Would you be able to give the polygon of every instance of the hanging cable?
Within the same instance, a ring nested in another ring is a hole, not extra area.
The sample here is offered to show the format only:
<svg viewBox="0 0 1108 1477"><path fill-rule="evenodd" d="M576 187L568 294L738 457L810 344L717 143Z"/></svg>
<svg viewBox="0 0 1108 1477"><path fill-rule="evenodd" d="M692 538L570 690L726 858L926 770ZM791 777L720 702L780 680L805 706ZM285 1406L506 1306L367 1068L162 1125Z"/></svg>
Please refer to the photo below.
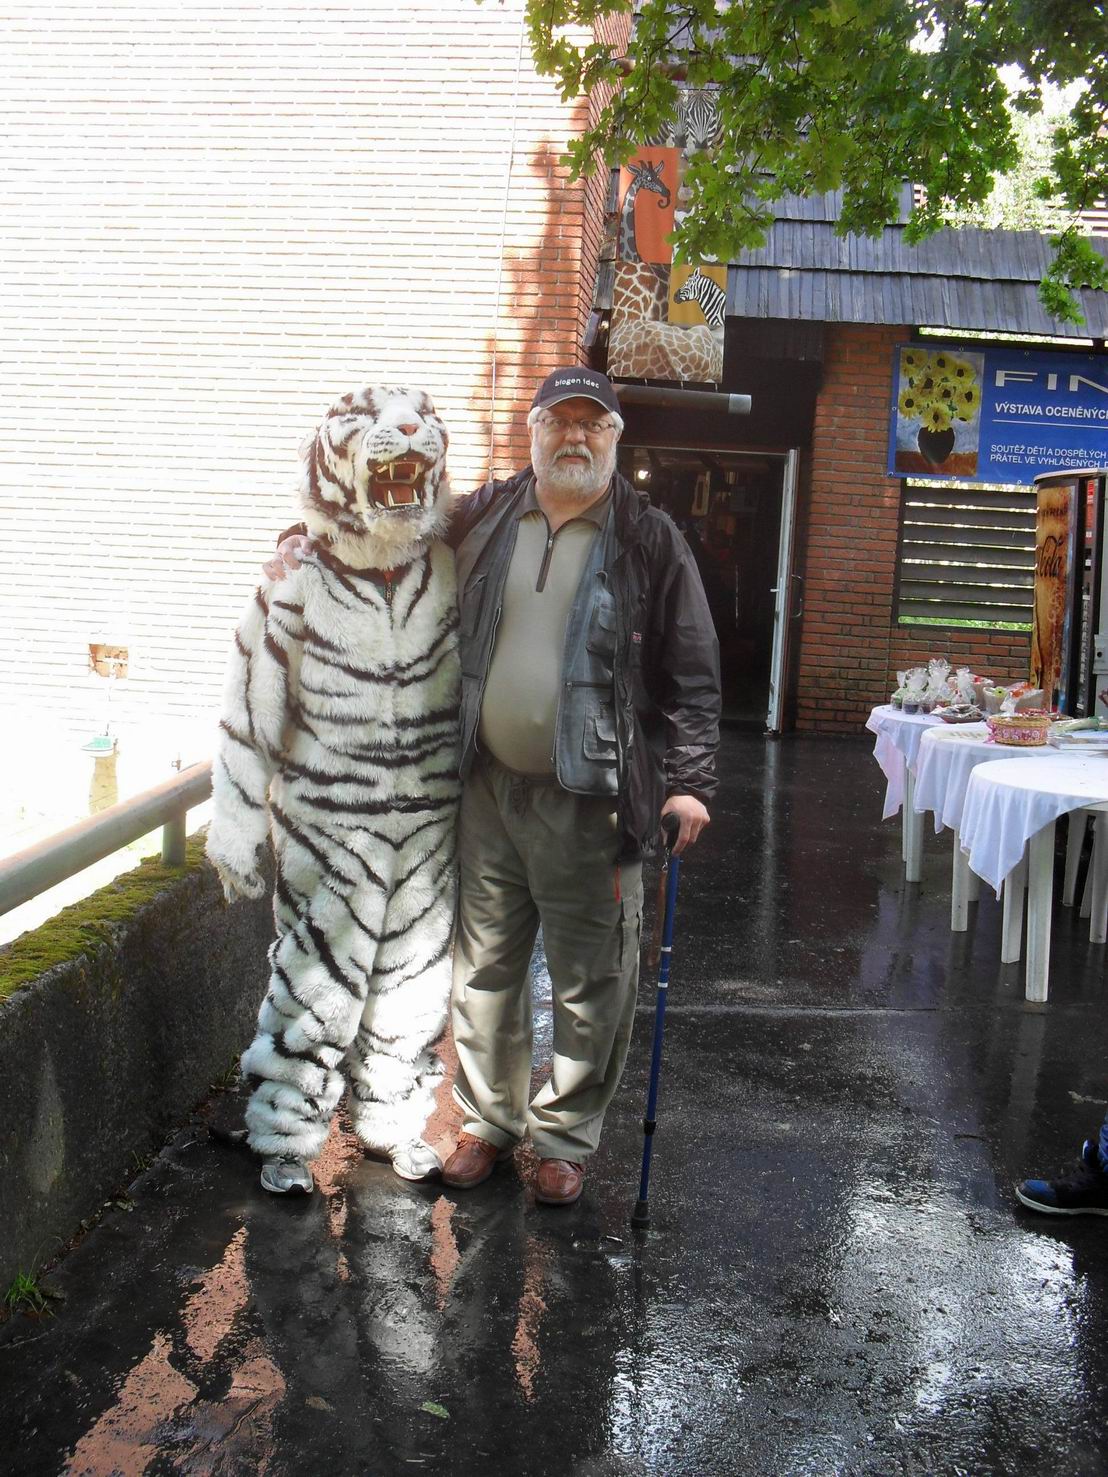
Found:
<svg viewBox="0 0 1108 1477"><path fill-rule="evenodd" d="M496 405L498 336L510 188L516 143L518 106L527 15L525 0L520 0L521 6L519 39L510 123L509 149L505 176L497 270L494 297L490 385L490 410L488 468L488 478L491 484L494 476L495 427Z"/></svg>

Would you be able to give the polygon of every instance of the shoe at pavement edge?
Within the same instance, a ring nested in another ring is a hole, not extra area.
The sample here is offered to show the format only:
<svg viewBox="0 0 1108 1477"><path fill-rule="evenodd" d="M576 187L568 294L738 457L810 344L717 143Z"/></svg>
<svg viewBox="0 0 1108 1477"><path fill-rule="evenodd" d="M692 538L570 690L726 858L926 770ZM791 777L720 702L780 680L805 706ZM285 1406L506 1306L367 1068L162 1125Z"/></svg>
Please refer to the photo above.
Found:
<svg viewBox="0 0 1108 1477"><path fill-rule="evenodd" d="M1048 1214L1075 1216L1084 1214L1108 1216L1108 1175L1101 1166L1096 1142L1087 1139L1083 1145L1081 1159L1073 1174L1054 1181L1027 1179L1015 1187L1016 1196L1025 1207Z"/></svg>
<svg viewBox="0 0 1108 1477"><path fill-rule="evenodd" d="M490 1177L497 1164L511 1158L515 1148L499 1149L488 1141L463 1131L460 1135L456 1148L444 1164L442 1174L443 1182L453 1188L467 1189L476 1187Z"/></svg>
<svg viewBox="0 0 1108 1477"><path fill-rule="evenodd" d="M260 1181L262 1188L271 1193L285 1195L310 1195L315 1187L310 1169L305 1161L291 1159L268 1159L263 1164Z"/></svg>
<svg viewBox="0 0 1108 1477"><path fill-rule="evenodd" d="M422 1181L438 1176L443 1168L443 1163L436 1151L420 1137L394 1149L390 1156L393 1170L401 1178L412 1181Z"/></svg>
<svg viewBox="0 0 1108 1477"><path fill-rule="evenodd" d="M535 1198L537 1202L548 1205L569 1205L575 1203L582 1195L584 1178L584 1165L575 1162L552 1158L544 1158L540 1162L535 1184Z"/></svg>

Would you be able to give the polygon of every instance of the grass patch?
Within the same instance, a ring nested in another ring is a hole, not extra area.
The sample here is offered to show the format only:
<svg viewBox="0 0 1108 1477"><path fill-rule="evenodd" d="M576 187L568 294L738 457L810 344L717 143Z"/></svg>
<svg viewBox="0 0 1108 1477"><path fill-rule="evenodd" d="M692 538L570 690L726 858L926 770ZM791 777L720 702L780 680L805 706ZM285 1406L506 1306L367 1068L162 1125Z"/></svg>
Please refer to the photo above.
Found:
<svg viewBox="0 0 1108 1477"><path fill-rule="evenodd" d="M237 1085L239 1078L241 1053L236 1052L221 1075L212 1081L209 1085L211 1092L227 1092Z"/></svg>
<svg viewBox="0 0 1108 1477"><path fill-rule="evenodd" d="M183 875L183 869L163 866L160 857L151 857L87 898L64 909L46 923L0 948L0 1003L52 967L92 953L112 938L113 930ZM201 835L190 838L186 847L185 872L202 865L205 838Z"/></svg>
<svg viewBox="0 0 1108 1477"><path fill-rule="evenodd" d="M18 1272L4 1295L3 1308L9 1316L20 1313L30 1313L38 1315L48 1312L47 1299L39 1287L36 1273Z"/></svg>

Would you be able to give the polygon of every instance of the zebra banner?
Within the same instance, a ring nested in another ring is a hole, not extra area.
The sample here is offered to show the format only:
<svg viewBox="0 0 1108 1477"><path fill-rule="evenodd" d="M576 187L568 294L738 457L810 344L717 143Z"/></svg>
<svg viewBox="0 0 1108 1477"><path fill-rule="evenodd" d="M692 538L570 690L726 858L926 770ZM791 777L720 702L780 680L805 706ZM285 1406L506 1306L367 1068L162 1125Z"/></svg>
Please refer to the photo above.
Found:
<svg viewBox="0 0 1108 1477"><path fill-rule="evenodd" d="M722 380L727 266L715 263L673 265L670 235L680 211L683 164L689 153L713 146L718 137L718 108L711 90L684 90L674 130L650 146L644 146L620 171L614 281L607 370L615 378L641 378L681 383L718 383Z"/></svg>
<svg viewBox="0 0 1108 1477"><path fill-rule="evenodd" d="M725 318L727 267L719 263L671 267L668 318L669 323L688 326L706 323L712 330L722 330Z"/></svg>

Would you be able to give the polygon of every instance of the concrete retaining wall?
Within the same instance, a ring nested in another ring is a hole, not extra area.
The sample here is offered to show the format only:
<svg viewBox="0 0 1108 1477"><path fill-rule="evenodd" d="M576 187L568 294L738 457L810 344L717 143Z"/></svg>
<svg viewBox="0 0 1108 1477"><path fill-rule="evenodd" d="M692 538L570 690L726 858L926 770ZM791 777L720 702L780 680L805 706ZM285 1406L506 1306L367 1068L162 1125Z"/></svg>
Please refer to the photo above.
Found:
<svg viewBox="0 0 1108 1477"><path fill-rule="evenodd" d="M137 1156L146 1155L198 1103L248 1042L267 979L266 951L273 929L270 900L225 906L215 873L203 865L186 872L108 931L108 939L82 956L57 965L0 1004L0 1294L16 1274L47 1262L109 1195L135 1176Z"/></svg>

